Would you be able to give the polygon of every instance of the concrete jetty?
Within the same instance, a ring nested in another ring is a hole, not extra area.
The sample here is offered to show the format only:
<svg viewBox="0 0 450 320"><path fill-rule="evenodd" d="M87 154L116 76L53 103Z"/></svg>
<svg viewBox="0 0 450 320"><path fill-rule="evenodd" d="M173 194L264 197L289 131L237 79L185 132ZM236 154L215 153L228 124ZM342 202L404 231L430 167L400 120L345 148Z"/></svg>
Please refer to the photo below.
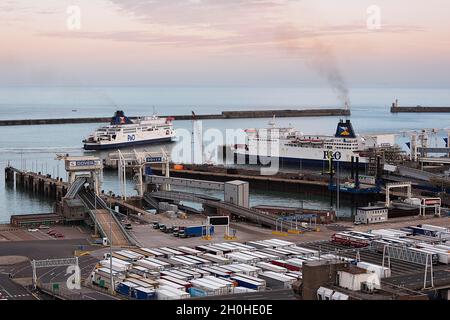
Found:
<svg viewBox="0 0 450 320"><path fill-rule="evenodd" d="M335 116L350 116L350 110L346 109L292 109L286 110L269 110L247 111L224 111L219 114L201 114L195 115L196 119L203 120L226 119L253 118L269 118L274 115L277 117L312 117ZM36 125L63 124L96 123L109 123L112 117L86 117L84 118L72 118L26 119L22 119L0 120L0 126ZM173 115L174 120L191 120L193 116L191 115ZM139 117L129 117L133 120L135 120Z"/></svg>
<svg viewBox="0 0 450 320"><path fill-rule="evenodd" d="M394 106L391 107L391 113L449 113L450 111L450 107L435 107L419 106L421 105L413 107L403 106L402 107Z"/></svg>

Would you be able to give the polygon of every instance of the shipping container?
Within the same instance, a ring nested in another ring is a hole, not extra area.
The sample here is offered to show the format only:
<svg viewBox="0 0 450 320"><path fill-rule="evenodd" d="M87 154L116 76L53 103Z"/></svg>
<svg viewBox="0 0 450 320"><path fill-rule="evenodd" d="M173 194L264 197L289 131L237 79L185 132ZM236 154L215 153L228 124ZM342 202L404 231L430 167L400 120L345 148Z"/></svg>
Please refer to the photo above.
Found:
<svg viewBox="0 0 450 320"><path fill-rule="evenodd" d="M132 269L128 271L132 274L135 274L140 276L145 277L150 273L150 269L137 265L134 265Z"/></svg>
<svg viewBox="0 0 450 320"><path fill-rule="evenodd" d="M259 262L255 265L265 271L272 271L280 273L286 273L288 270L285 268L271 263L265 262Z"/></svg>
<svg viewBox="0 0 450 320"><path fill-rule="evenodd" d="M140 260L135 262L135 265L140 266L146 268L150 270L160 270L164 269L164 266L161 264L150 261L149 261L146 259L142 259Z"/></svg>
<svg viewBox="0 0 450 320"><path fill-rule="evenodd" d="M231 279L237 281L238 285L242 287L244 287L258 291L263 290L266 286L264 281L264 285L261 281L259 281L263 279L256 279L258 278L251 279L242 275L235 275L231 277Z"/></svg>
<svg viewBox="0 0 450 320"><path fill-rule="evenodd" d="M318 256L319 252L316 250L314 250L302 247L296 246L291 246L290 249L295 251L304 256Z"/></svg>
<svg viewBox="0 0 450 320"><path fill-rule="evenodd" d="M179 290L185 290L186 288L182 285L176 283L172 281L162 278L158 279L157 280L160 287L162 285L171 286Z"/></svg>
<svg viewBox="0 0 450 320"><path fill-rule="evenodd" d="M126 266L125 265L114 262L112 264L112 270L116 272L125 272L130 269ZM105 268L110 269L110 263L109 259L105 260L102 260L99 262L100 266Z"/></svg>
<svg viewBox="0 0 450 320"><path fill-rule="evenodd" d="M199 256L190 255L186 255L185 257L193 260L196 261L200 262L201 265L209 265L213 262L212 261Z"/></svg>
<svg viewBox="0 0 450 320"><path fill-rule="evenodd" d="M182 273L180 272L175 269L171 269L169 270L164 270L160 272L161 276L169 276L180 279L186 281L193 277L192 276L184 273Z"/></svg>
<svg viewBox="0 0 450 320"><path fill-rule="evenodd" d="M256 290L244 287L238 286L232 288L232 292L233 294L246 293L253 293L258 291Z"/></svg>
<svg viewBox="0 0 450 320"><path fill-rule="evenodd" d="M210 272L200 268L196 268L192 270L202 275L200 276L203 277L211 275L211 273Z"/></svg>
<svg viewBox="0 0 450 320"><path fill-rule="evenodd" d="M145 257L145 258L147 257L151 257L155 256L151 253L147 251L142 249L143 248L135 248L131 249L128 249L133 252L141 255Z"/></svg>
<svg viewBox="0 0 450 320"><path fill-rule="evenodd" d="M224 284L221 280L214 277L210 277L212 278L203 278L197 279L194 281L198 281L201 283L206 284L204 285L208 284L213 287L216 287L215 295L224 295L229 293L229 288L228 284Z"/></svg>
<svg viewBox="0 0 450 320"><path fill-rule="evenodd" d="M261 272L259 275L260 278L265 280L266 282L267 287L269 287L273 289L287 289L291 288L293 283L296 279L282 274L270 271L264 271L266 272Z"/></svg>
<svg viewBox="0 0 450 320"><path fill-rule="evenodd" d="M132 293L132 289L133 289L140 286L139 285L126 281L118 283L116 290L119 294L126 296L131 297Z"/></svg>
<svg viewBox="0 0 450 320"><path fill-rule="evenodd" d="M190 288L189 289L189 293L191 296L192 297L204 297L208 296L208 292L199 288L192 287Z"/></svg>
<svg viewBox="0 0 450 320"><path fill-rule="evenodd" d="M153 285L147 282L131 277L129 277L125 279L125 281L136 284L137 285L141 287L150 288L148 287L153 287Z"/></svg>
<svg viewBox="0 0 450 320"><path fill-rule="evenodd" d="M255 263L261 259L248 255L238 252L233 252L235 253L230 253L226 255L226 257L234 261L251 264L251 263Z"/></svg>
<svg viewBox="0 0 450 320"><path fill-rule="evenodd" d="M159 251L155 249L141 248L139 249L146 252L149 254L154 256L155 257L164 257L164 253L160 252ZM151 257L150 255L149 257Z"/></svg>
<svg viewBox="0 0 450 320"><path fill-rule="evenodd" d="M171 267L171 263L166 260L165 258L160 258L161 257L157 258L146 258L141 260L143 260L151 262L159 265L163 267L163 268L167 268Z"/></svg>
<svg viewBox="0 0 450 320"><path fill-rule="evenodd" d="M191 274L195 280L195 278L201 278L202 276L202 274L197 271L195 270L197 269L180 269L180 271L185 273L187 274Z"/></svg>
<svg viewBox="0 0 450 320"><path fill-rule="evenodd" d="M255 250L256 248L252 246L237 242L229 242L229 243L241 248L244 250L251 251Z"/></svg>
<svg viewBox="0 0 450 320"><path fill-rule="evenodd" d="M127 255L135 260L141 259L145 257L145 255L137 253L133 251L129 250L121 250L116 252L123 255Z"/></svg>
<svg viewBox="0 0 450 320"><path fill-rule="evenodd" d="M168 252L173 254L174 255L184 255L184 253L175 249L167 247L162 247L157 249L164 252Z"/></svg>
<svg viewBox="0 0 450 320"><path fill-rule="evenodd" d="M227 270L222 270L211 267L203 267L200 269L210 273L211 274L217 277L229 278L231 272L230 272ZM229 272L226 272L227 271Z"/></svg>
<svg viewBox="0 0 450 320"><path fill-rule="evenodd" d="M274 255L280 258L282 257L286 257L288 254L287 252L283 252L276 249L269 248L265 249L262 249L258 251L263 252Z"/></svg>
<svg viewBox="0 0 450 320"><path fill-rule="evenodd" d="M219 285L211 285L210 283L206 282L206 283L200 279L196 279L190 281L193 287L197 288L205 292L208 296L213 295L220 295L221 291L222 291Z"/></svg>
<svg viewBox="0 0 450 320"><path fill-rule="evenodd" d="M223 264L227 264L231 263L231 260L226 257L209 253L206 253L200 256L201 257L207 259L214 263Z"/></svg>
<svg viewBox="0 0 450 320"><path fill-rule="evenodd" d="M138 300L152 300L156 298L156 293L154 289L152 289L144 287L138 287L133 289L134 297Z"/></svg>
<svg viewBox="0 0 450 320"><path fill-rule="evenodd" d="M205 246L201 245L203 246L196 246L195 249L203 252L206 253L219 256L223 256L223 251L218 249L211 248L210 246Z"/></svg>
<svg viewBox="0 0 450 320"><path fill-rule="evenodd" d="M266 244L262 243L259 241L248 241L250 242L246 242L246 245L254 247L256 249L260 249L273 248L273 246Z"/></svg>
<svg viewBox="0 0 450 320"><path fill-rule="evenodd" d="M202 251L198 250L189 247L183 246L179 246L181 247L177 247L177 250L184 252L185 254L194 255L198 255L202 253Z"/></svg>
<svg viewBox="0 0 450 320"><path fill-rule="evenodd" d="M171 286L162 285L159 289L171 292L177 295L178 296L177 300L188 299L190 298L190 294L184 290L180 290L175 288Z"/></svg>
<svg viewBox="0 0 450 320"><path fill-rule="evenodd" d="M157 300L179 300L180 298L181 297L177 294L171 291L163 289L157 289L156 292L156 296Z"/></svg>
<svg viewBox="0 0 450 320"><path fill-rule="evenodd" d="M191 261L188 261L184 259L183 260L181 256L175 256L170 258L169 259L170 263L175 266L176 263L178 267L179 266L186 267L196 266L198 264Z"/></svg>
<svg viewBox="0 0 450 320"><path fill-rule="evenodd" d="M428 250L430 252L434 253L438 255L438 261L443 264L448 264L449 262L450 251L445 249L440 248L434 245L429 244L425 243L418 243L417 246L419 248Z"/></svg>

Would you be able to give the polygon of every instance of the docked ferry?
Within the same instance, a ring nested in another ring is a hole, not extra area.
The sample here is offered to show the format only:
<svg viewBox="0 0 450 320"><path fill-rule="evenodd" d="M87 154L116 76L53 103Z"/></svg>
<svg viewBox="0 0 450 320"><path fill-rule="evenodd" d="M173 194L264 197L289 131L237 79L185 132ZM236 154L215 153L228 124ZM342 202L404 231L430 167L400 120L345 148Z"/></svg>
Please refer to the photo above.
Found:
<svg viewBox="0 0 450 320"><path fill-rule="evenodd" d="M175 133L172 122L174 118L160 118L155 115L148 117L141 117L134 121L127 117L123 111L116 111L109 125L100 127L83 141L85 150L99 150L136 145L140 145L165 142L171 142L175 137Z"/></svg>
<svg viewBox="0 0 450 320"><path fill-rule="evenodd" d="M255 163L256 159L262 159L277 158L283 163L301 163L305 165L322 165L329 162L330 158L345 165L351 164L353 158L354 163L364 167L368 162L368 158L364 156L364 152L369 146L365 138L355 134L350 120L340 120L334 136L320 135L310 135L304 134L290 127L286 128L275 127L274 120L270 122L271 127L263 129L246 129L247 139L246 144L236 144L234 147L234 153L252 159L250 163Z"/></svg>

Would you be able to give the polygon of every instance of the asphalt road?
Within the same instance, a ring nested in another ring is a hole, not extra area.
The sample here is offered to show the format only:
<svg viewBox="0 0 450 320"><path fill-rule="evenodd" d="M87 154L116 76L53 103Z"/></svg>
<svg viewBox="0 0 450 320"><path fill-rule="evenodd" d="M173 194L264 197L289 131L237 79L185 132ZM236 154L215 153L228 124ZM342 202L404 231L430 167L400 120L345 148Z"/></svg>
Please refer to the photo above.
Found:
<svg viewBox="0 0 450 320"><path fill-rule="evenodd" d="M282 289L284 290L279 290L265 291L250 293L234 294L218 296L214 296L191 299L194 300L298 300L292 289Z"/></svg>
<svg viewBox="0 0 450 320"><path fill-rule="evenodd" d="M88 241L84 239L69 239L67 240L60 240L56 241L52 240L30 241L26 241L8 242L10 241L0 242L0 256L14 255L17 256L25 256L32 260L72 257L75 249L76 251L81 246L83 246L83 250L98 249L98 247L91 247Z"/></svg>
<svg viewBox="0 0 450 320"><path fill-rule="evenodd" d="M419 290L423 287L424 281L424 271L422 272L413 274L397 276L384 279L384 281L396 285L409 288L415 290ZM438 270L433 272L434 276L434 286L446 285L450 285L450 269L446 270ZM430 273L428 271L427 280L427 286L431 287Z"/></svg>
<svg viewBox="0 0 450 320"><path fill-rule="evenodd" d="M0 292L2 296L8 300L37 300L37 298L29 292L22 286L14 282L10 279L8 274L0 273Z"/></svg>

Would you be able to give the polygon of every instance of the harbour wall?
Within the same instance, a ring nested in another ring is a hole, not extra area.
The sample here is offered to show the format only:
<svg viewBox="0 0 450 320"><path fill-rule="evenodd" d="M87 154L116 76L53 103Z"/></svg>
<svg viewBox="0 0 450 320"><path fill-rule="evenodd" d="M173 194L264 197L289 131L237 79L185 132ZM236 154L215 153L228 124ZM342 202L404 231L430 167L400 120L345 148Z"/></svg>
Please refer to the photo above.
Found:
<svg viewBox="0 0 450 320"><path fill-rule="evenodd" d="M203 114L195 115L195 118L199 120L227 119L252 118L269 118L274 115L277 117L312 117L335 116L350 116L350 110L344 109L293 109L291 110L269 110L247 111L224 111L219 114ZM63 124L92 123L97 123L110 122L111 117L87 117L83 118L76 118L32 119L22 119L0 120L0 126L36 125ZM176 120L191 120L194 115L176 115L172 117ZM137 119L137 117L129 117L133 120Z"/></svg>
<svg viewBox="0 0 450 320"><path fill-rule="evenodd" d="M391 113L449 113L450 111L450 107L428 107L424 106L406 107L391 106Z"/></svg>

